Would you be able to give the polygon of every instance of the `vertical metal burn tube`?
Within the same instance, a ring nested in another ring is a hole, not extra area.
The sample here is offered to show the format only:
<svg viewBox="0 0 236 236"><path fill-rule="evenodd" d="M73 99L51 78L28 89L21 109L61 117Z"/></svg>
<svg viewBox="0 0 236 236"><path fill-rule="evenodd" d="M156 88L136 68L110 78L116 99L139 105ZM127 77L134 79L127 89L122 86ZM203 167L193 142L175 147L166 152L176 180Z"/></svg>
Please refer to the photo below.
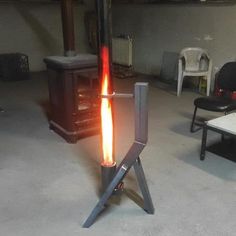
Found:
<svg viewBox="0 0 236 236"><path fill-rule="evenodd" d="M62 25L63 31L64 49L64 55L70 57L70 56L74 56L76 55L75 48L75 44L74 27L74 23L73 4L73 0L61 0L61 9Z"/></svg>
<svg viewBox="0 0 236 236"><path fill-rule="evenodd" d="M112 82L111 65L111 0L97 0L96 2L98 18L98 26L99 48L99 59L98 63L99 67L99 74L101 82L101 94L104 95L112 94L113 90ZM101 98L101 117L102 139L102 158L101 162L102 184L102 189L105 190L112 180L114 176L116 169L116 163L114 157L114 146L113 123L113 117L112 98Z"/></svg>

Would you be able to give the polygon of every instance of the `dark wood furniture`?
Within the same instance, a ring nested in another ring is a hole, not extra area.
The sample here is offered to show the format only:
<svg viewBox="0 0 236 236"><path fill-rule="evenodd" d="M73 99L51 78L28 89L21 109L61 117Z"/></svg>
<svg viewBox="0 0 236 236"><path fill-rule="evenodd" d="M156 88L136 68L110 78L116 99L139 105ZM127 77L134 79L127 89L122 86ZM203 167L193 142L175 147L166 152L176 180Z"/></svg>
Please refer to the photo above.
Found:
<svg viewBox="0 0 236 236"><path fill-rule="evenodd" d="M98 96L99 83L97 73L97 58L95 55L83 54L72 57L67 57L57 56L49 57L44 60L47 66L48 72L48 76L49 94L51 111L50 114L50 128L63 137L68 143L74 143L79 139L99 132L100 122L100 104Z"/></svg>

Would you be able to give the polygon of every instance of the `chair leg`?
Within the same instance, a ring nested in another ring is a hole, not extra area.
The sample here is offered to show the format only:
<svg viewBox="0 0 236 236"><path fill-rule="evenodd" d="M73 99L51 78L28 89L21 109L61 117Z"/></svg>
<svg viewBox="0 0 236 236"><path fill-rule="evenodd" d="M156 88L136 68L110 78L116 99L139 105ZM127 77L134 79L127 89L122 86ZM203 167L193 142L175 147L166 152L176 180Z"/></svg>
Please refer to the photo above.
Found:
<svg viewBox="0 0 236 236"><path fill-rule="evenodd" d="M178 71L177 86L177 96L180 96L182 88L183 74L183 70L182 61L180 58L178 61Z"/></svg>
<svg viewBox="0 0 236 236"><path fill-rule="evenodd" d="M210 95L211 81L211 74L210 71L206 77L207 81L207 90L206 95L209 96Z"/></svg>
<svg viewBox="0 0 236 236"><path fill-rule="evenodd" d="M206 145L207 137L207 127L205 124L203 128L202 138L201 151L200 156L200 160L202 160L202 162L205 158Z"/></svg>
<svg viewBox="0 0 236 236"><path fill-rule="evenodd" d="M209 64L207 76L206 79L207 77L207 96L211 95L210 94L211 84L212 70L212 61L213 60L209 59Z"/></svg>
<svg viewBox="0 0 236 236"><path fill-rule="evenodd" d="M190 130L191 133L193 133L201 129L201 127L197 128L195 128L196 124L195 123L197 110L197 106L195 106L194 113L192 119Z"/></svg>
<svg viewBox="0 0 236 236"><path fill-rule="evenodd" d="M192 119L190 130L191 133L195 132L194 131L195 124L194 126L195 122L197 109L196 105L194 111L194 113Z"/></svg>
<svg viewBox="0 0 236 236"><path fill-rule="evenodd" d="M177 91L177 96L181 96L180 95L182 91L183 77L182 73L181 75L178 76L178 80Z"/></svg>

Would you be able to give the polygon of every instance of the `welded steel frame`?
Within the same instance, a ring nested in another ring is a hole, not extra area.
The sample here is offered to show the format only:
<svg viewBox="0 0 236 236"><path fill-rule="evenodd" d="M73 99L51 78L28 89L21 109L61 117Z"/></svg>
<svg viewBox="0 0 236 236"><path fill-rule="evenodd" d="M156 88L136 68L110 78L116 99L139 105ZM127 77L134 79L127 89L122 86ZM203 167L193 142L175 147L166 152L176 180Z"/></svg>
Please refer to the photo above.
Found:
<svg viewBox="0 0 236 236"><path fill-rule="evenodd" d="M143 209L149 214L154 214L154 208L151 197L146 180L144 172L142 166L141 161L139 156L146 145L148 140L148 83L139 83L141 82L135 84L134 94L135 106L135 139L132 145L124 158L118 167L115 175L111 182L106 189L102 195L100 199L83 225L84 228L89 228L94 222L98 216L105 207L107 202L117 188L122 182L125 177L129 171L131 167L134 167L135 172L139 186L143 196Z"/></svg>

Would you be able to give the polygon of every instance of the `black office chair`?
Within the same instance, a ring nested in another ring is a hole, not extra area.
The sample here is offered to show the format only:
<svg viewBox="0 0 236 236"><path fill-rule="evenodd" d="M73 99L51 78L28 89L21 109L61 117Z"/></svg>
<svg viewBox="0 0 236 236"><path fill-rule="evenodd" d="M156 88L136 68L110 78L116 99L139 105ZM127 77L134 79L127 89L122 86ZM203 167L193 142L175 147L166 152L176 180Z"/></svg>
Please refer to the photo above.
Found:
<svg viewBox="0 0 236 236"><path fill-rule="evenodd" d="M195 107L191 125L190 130L192 133L197 131L201 129L203 124L198 122L196 122L196 118L197 110L198 108L209 111L216 112L223 112L226 114L234 110L236 110L236 100L233 99L231 95L233 91L236 91L236 62L229 62L225 64L224 64L222 68L220 70L216 79L216 83L219 91L221 91L221 96L202 97L194 99L194 103ZM198 126L198 128L195 127Z"/></svg>

